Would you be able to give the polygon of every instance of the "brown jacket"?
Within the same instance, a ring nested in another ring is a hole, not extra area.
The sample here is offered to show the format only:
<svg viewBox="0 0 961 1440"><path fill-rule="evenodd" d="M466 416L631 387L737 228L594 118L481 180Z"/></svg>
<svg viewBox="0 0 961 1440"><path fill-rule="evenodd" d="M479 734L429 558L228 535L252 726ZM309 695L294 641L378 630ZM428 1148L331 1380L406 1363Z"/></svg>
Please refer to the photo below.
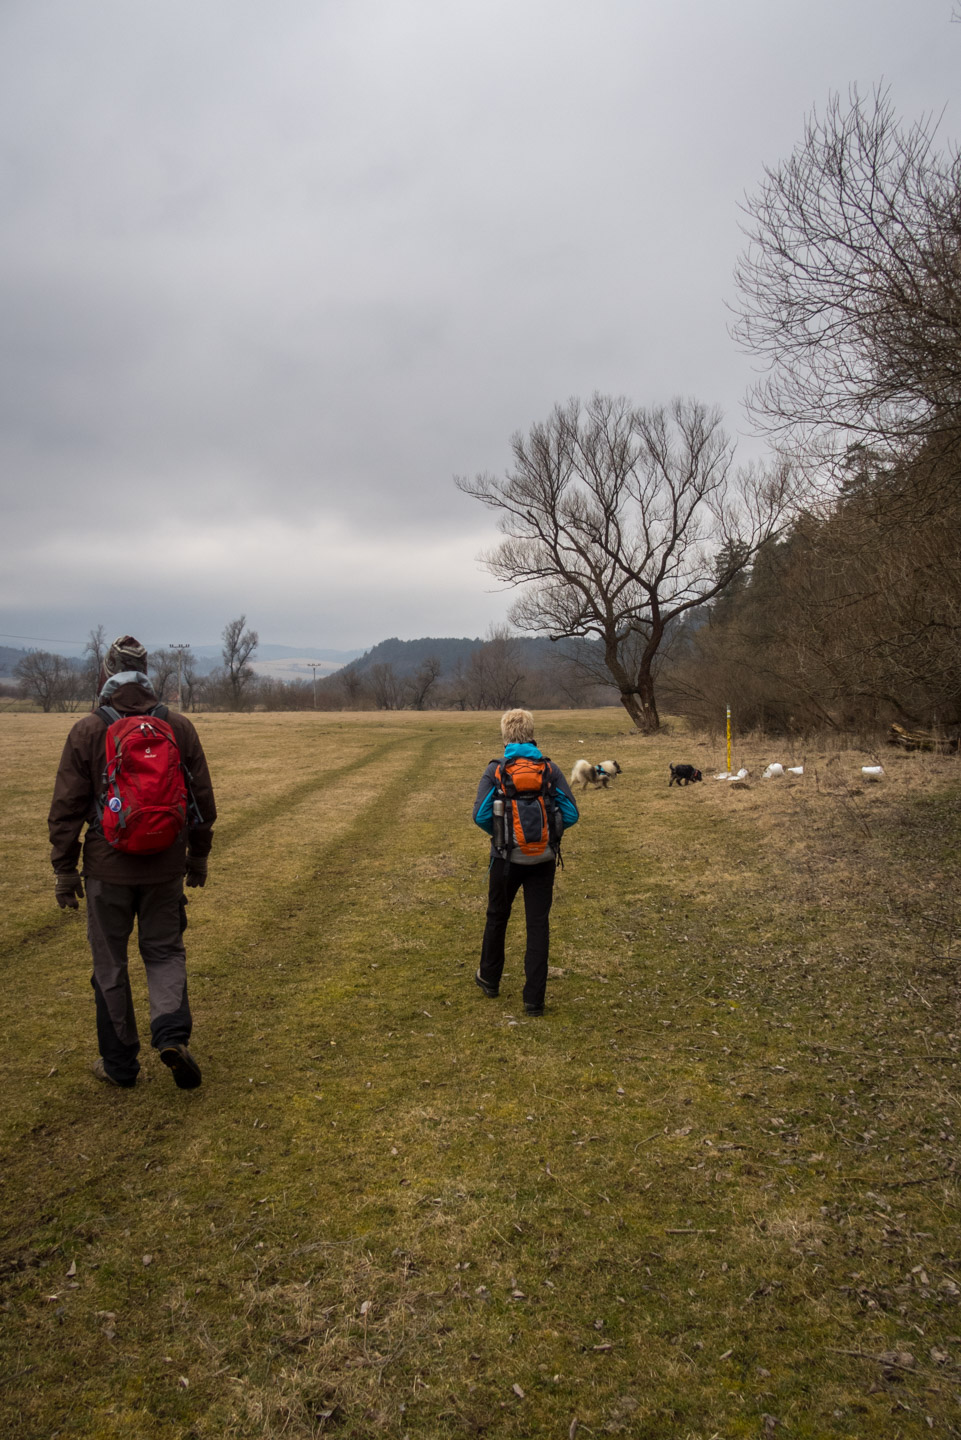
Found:
<svg viewBox="0 0 961 1440"><path fill-rule="evenodd" d="M88 828L83 840L83 875L118 884L154 884L184 874L187 849L196 857L206 857L211 848L216 809L207 763L197 732L189 719L173 710L165 716L176 737L182 761L189 774L192 792L205 823L185 829L170 848L153 855L128 855L112 848L104 838L97 823L96 799L104 788L107 724L94 712L75 723L67 737L56 778L49 820L52 865L57 874L76 871L81 853L81 833L85 824ZM120 686L109 703L122 714L144 714L157 700L142 685L130 683Z"/></svg>

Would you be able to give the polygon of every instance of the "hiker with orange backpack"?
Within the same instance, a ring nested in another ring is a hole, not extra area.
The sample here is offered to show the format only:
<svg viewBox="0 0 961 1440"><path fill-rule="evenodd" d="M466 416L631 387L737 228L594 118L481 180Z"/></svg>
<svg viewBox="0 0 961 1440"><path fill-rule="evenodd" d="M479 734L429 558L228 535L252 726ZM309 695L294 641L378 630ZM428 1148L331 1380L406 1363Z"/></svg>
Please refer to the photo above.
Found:
<svg viewBox="0 0 961 1440"><path fill-rule="evenodd" d="M196 729L186 717L159 704L146 675L147 650L129 634L114 640L100 669L98 707L74 725L68 735L57 774L49 819L56 898L60 908L77 910L86 888L88 938L92 952L99 1058L92 1071L104 1083L128 1089L137 1081L140 1045L129 983L127 945L136 918L139 950L146 968L153 1044L181 1090L201 1085L201 1070L188 1048L192 1025L186 981L184 880L188 887L204 886L216 809L206 760Z"/></svg>
<svg viewBox="0 0 961 1440"><path fill-rule="evenodd" d="M505 749L503 758L490 761L481 779L473 811L474 822L492 836L488 904L480 963L474 981L489 999L497 997L505 960L505 941L512 905L519 889L523 889L526 921L525 980L522 997L527 1015L544 1015L549 949L549 916L563 832L580 818L574 797L561 771L534 743L534 716L524 708L506 711L500 722Z"/></svg>

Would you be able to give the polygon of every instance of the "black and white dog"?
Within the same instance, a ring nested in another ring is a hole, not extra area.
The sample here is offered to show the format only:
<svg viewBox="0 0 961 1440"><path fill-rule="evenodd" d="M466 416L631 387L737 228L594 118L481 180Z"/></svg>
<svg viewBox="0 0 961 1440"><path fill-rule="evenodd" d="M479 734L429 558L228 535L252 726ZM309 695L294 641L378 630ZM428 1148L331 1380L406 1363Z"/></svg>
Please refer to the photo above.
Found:
<svg viewBox="0 0 961 1440"><path fill-rule="evenodd" d="M702 781L703 777L701 771L688 764L672 765L670 767L671 778L669 782L669 786L676 782L680 787L682 782L685 786L693 782Z"/></svg>
<svg viewBox="0 0 961 1440"><path fill-rule="evenodd" d="M579 759L574 765L571 776L571 785L581 784L581 789L586 789L588 785L607 787L610 780L621 773L621 768L616 760L606 760L595 765L583 759Z"/></svg>

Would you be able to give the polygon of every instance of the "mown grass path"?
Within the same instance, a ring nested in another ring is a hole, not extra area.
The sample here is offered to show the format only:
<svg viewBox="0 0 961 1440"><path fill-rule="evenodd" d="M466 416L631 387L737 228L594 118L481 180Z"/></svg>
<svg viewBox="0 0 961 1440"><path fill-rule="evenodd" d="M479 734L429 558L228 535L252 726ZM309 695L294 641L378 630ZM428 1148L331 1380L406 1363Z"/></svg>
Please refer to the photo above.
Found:
<svg viewBox="0 0 961 1440"><path fill-rule="evenodd" d="M0 1073L4 1096L0 1430L11 1435L126 1440L271 1436L566 1436L571 1431L662 1437L956 1434L961 1371L956 1143L959 1047L954 939L943 900L959 851L954 770L904 771L901 788L862 797L817 779L789 790L666 789L668 759L710 757L675 739L626 737L616 713L545 715L542 744L567 771L577 755L620 758L625 773L613 790L586 794L557 885L548 1016L530 1021L521 1007L520 917L500 999L488 1002L472 983L486 903L486 845L468 819L477 777L498 746L496 716L200 716L221 810L208 888L191 894L188 951L201 1091L181 1094L149 1051L135 1092L108 1092L91 1078L93 1007L82 921L54 909L42 822L68 717L0 716L4 811L23 817L4 837ZM891 866L907 824L931 881Z"/></svg>

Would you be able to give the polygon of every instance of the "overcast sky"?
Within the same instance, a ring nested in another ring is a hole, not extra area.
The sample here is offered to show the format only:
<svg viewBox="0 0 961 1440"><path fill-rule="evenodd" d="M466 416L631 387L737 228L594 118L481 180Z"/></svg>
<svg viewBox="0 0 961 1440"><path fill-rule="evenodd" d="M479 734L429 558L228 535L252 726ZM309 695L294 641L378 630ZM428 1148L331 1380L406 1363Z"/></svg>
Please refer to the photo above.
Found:
<svg viewBox="0 0 961 1440"><path fill-rule="evenodd" d="M951 0L295 0L1 0L0 19L0 471L4 496L0 632L70 654L98 622L156 644L216 641L226 621L243 612L265 642L365 648L388 636L483 634L508 608L475 556L496 537L490 514L454 489L452 475L507 468L511 434L547 417L555 402L601 389L651 404L685 393L722 406L732 434L745 430L741 401L751 369L728 335L732 269L741 244L738 203L800 138L805 115L833 91L885 82L905 120L940 111L946 142L961 133L961 28Z"/></svg>

